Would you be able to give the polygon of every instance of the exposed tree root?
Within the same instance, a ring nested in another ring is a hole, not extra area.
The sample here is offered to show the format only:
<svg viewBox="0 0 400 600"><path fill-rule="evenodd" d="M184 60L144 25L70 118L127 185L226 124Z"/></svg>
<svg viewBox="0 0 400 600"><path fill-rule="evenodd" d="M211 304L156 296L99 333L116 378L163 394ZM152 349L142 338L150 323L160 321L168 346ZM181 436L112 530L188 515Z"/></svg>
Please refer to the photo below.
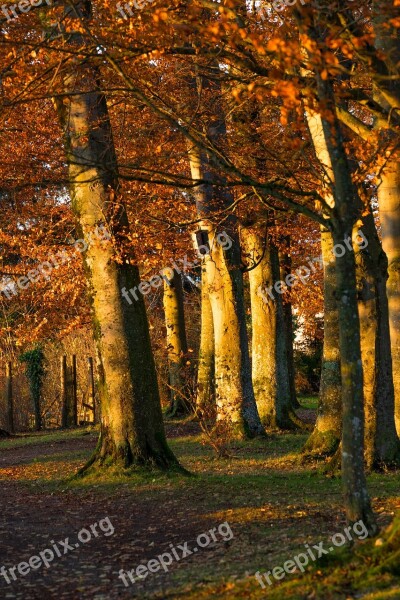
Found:
<svg viewBox="0 0 400 600"><path fill-rule="evenodd" d="M327 431L321 432L314 427L314 429L311 435L306 442L302 450L305 457L310 456L314 458L325 458L334 455L337 450L340 443L340 440L333 431Z"/></svg>
<svg viewBox="0 0 400 600"><path fill-rule="evenodd" d="M101 433L95 450L93 454L86 464L72 477L79 478L99 472L104 471L112 467L118 467L122 472L132 468L136 468L144 471L157 470L165 472L173 472L184 475L191 475L188 471L182 467L165 442L162 441L152 445L147 441L144 448L133 448L127 439L122 446L116 448L109 438L108 438Z"/></svg>

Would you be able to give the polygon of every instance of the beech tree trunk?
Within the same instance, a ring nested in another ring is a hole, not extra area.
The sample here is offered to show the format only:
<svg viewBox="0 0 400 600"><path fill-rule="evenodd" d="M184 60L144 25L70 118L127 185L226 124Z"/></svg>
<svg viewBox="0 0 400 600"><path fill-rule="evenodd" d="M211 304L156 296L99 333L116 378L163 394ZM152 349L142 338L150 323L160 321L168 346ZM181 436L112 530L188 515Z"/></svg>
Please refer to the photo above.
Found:
<svg viewBox="0 0 400 600"><path fill-rule="evenodd" d="M333 251L333 243L332 234L327 229L321 229L321 247L323 266L324 298L324 333L323 350L317 419L313 432L304 447L304 452L312 455L329 456L334 454L340 443L342 424L341 373L340 368L340 352L338 343L339 335L339 326L336 296L336 281L335 258Z"/></svg>
<svg viewBox="0 0 400 600"><path fill-rule="evenodd" d="M295 427L292 408L289 377L287 345L282 296L273 289L274 283L280 280L279 254L277 248L267 241L266 233L263 237L255 228L243 228L241 232L245 250L250 259L250 268L249 273L252 325L252 374L254 391L261 422L266 427L290 429ZM251 263L257 264L256 268L251 268Z"/></svg>
<svg viewBox="0 0 400 600"><path fill-rule="evenodd" d="M187 370L185 371L185 363L187 359L188 348L186 335L184 309L183 288L181 275L174 269L172 279L164 278L164 292L163 297L166 331L166 337L169 369L170 401L170 405L166 415L173 417L180 416L190 413L189 396L190 391L188 385Z"/></svg>
<svg viewBox="0 0 400 600"><path fill-rule="evenodd" d="M400 458L400 443L396 431L394 417L394 392L390 344L388 303L386 293L387 267L387 258L382 249L371 211L364 219L363 233L369 245L365 248L357 250L357 265L362 361L363 359L365 411L365 450L367 463L370 468L379 468L396 464Z"/></svg>
<svg viewBox="0 0 400 600"><path fill-rule="evenodd" d="M317 420L312 434L304 447L304 451L309 454L330 456L334 454L339 445L341 435L342 411L340 352L337 342L339 338L339 318L336 297L336 268L332 234L328 229L321 227L321 251L323 264L324 290L324 334L323 351ZM316 156L320 164L322 171L321 177L325 190L325 199L329 207L334 207L331 184L334 180L334 174L324 132L323 123L320 115L309 108L306 112L306 117Z"/></svg>
<svg viewBox="0 0 400 600"><path fill-rule="evenodd" d="M300 404L297 399L295 380L295 373L294 354L293 347L294 339L293 322L292 305L289 292L285 296L283 300L284 326L286 341L288 372L291 406L295 409L300 408ZM290 240L290 236L287 236L285 240L288 246L287 251L279 253L279 258L281 274L280 278L283 282L287 275L291 274Z"/></svg>
<svg viewBox="0 0 400 600"><path fill-rule="evenodd" d="M55 100L65 140L72 206L87 246L84 261L94 324L94 334L100 360L99 370L100 374L101 430L98 446L92 458L82 471L86 471L91 465L109 465L115 463L124 467L135 465L156 465L163 468L179 468L178 462L166 443L154 362L151 348L148 323L142 294L138 294L138 300L129 303L121 296L121 290L138 287L140 281L138 267L130 263L123 250L123 243L129 227L126 211L118 195L118 172L111 129L105 96L98 89L99 74L90 62L72 58L63 78L65 96ZM75 17L75 11L84 19L90 18L87 2L65 10L70 18ZM81 34L69 34L66 39L70 48L75 51L84 43ZM101 226L109 231L111 239L101 240L96 235L90 236Z"/></svg>
<svg viewBox="0 0 400 600"><path fill-rule="evenodd" d="M343 413L342 436L342 479L347 520L352 523L362 519L370 534L376 534L377 526L371 506L366 480L364 464L364 412L363 373L361 355L360 326L358 307L355 256L353 248L336 254L337 295L339 319L339 332L341 365ZM329 163L333 177L331 184L334 198L334 205L329 223L333 233L334 245L339 244L347 249L346 241L352 238L353 227L361 215L360 202L353 184L350 167L344 146L341 128L336 115L335 99L331 80L323 78L316 72L317 89L319 101L324 108L321 120ZM314 30L308 30L314 38L319 34Z"/></svg>
<svg viewBox="0 0 400 600"><path fill-rule="evenodd" d="M196 406L199 417L214 420L216 416L215 393L215 383L214 379L215 369L214 328L212 309L209 296L209 291L207 283L207 272L203 264L201 274L202 281L201 288L201 326L197 381Z"/></svg>
<svg viewBox="0 0 400 600"><path fill-rule="evenodd" d="M387 16L394 5L391 0L373 1L373 10L372 15L376 36L375 45L382 53L384 57L384 62L392 78L384 77L374 88L374 93L386 108L388 117L375 118L374 127L380 139L380 144L387 149L387 160L379 174L378 193L379 210L382 232L382 245L388 260L388 270L387 293L389 305L389 315L395 401L395 419L398 436L400 436L400 157L398 147L398 134L390 128L389 124L399 117L398 107L400 106L400 85L399 76L400 48L398 30L395 21L388 20ZM395 110L389 100L394 100Z"/></svg>
<svg viewBox="0 0 400 600"><path fill-rule="evenodd" d="M387 293L389 308L390 333L392 357L395 400L395 419L398 436L400 436L400 159L398 155L394 155L387 163L380 175L380 181L378 187L378 194L379 210L382 232L382 245L388 259L388 270Z"/></svg>
<svg viewBox="0 0 400 600"><path fill-rule="evenodd" d="M231 217L224 221L224 230L230 237L230 248L223 248L217 239L218 233L211 220L214 209L227 208L232 199L219 190L216 197L210 185L205 184L195 186L194 191L201 229L208 230L210 253L205 255L203 263L207 278L207 284L213 317L215 356L216 428L228 436L242 438L265 434L257 409L252 383L243 291L243 275L241 269L240 246L235 219ZM193 180L206 180L209 176L207 162L207 157L203 156L197 147L189 146L189 159Z"/></svg>

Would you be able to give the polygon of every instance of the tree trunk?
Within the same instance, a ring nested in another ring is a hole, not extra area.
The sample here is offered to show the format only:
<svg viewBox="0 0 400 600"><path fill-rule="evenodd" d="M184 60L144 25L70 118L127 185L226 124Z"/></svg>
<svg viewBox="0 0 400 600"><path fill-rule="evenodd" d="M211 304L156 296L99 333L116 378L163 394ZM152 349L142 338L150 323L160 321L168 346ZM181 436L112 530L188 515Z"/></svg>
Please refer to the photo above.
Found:
<svg viewBox="0 0 400 600"><path fill-rule="evenodd" d="M32 397L33 405L34 405L35 425L35 430L39 432L42 428L41 404L41 398L39 394L34 393Z"/></svg>
<svg viewBox="0 0 400 600"><path fill-rule="evenodd" d="M324 108L324 114L322 121L325 140L333 175L333 189L335 205L333 209L330 224L332 228L334 243L342 245L346 250L343 254L339 252L336 256L337 297L338 301L343 411L342 440L342 479L347 519L351 524L362 519L370 534L376 534L377 528L368 493L364 465L364 414L363 373L361 357L360 328L357 299L355 255L353 249L347 250L346 241L352 238L353 227L360 216L360 203L352 180L350 168L344 146L342 132L336 114L334 93L331 80L322 78L318 72L316 78L319 101Z"/></svg>
<svg viewBox="0 0 400 600"><path fill-rule="evenodd" d="M78 423L77 406L76 370L76 355L72 356L72 361L71 365L67 365L67 356L61 356L60 371L61 390L62 406L62 427L67 428L76 427Z"/></svg>
<svg viewBox="0 0 400 600"><path fill-rule="evenodd" d="M13 377L12 362L7 362L6 367L6 402L7 414L7 429L10 434L14 433L14 413L13 390Z"/></svg>
<svg viewBox="0 0 400 600"><path fill-rule="evenodd" d="M253 228L243 228L241 232L245 250L250 259L250 268L249 272L252 324L252 371L254 392L261 421L264 426L285 429L290 429L295 427L292 416L288 363L282 295L273 290L273 285L280 279L279 256L278 249L269 242L265 234L264 238ZM256 264L256 268L251 268L252 263ZM268 294L265 289L270 289Z"/></svg>
<svg viewBox="0 0 400 600"><path fill-rule="evenodd" d="M284 327L286 339L287 356L288 372L290 392L290 399L292 408L297 410L301 406L297 399L295 380L295 371L293 345L294 341L292 306L292 304L289 291L283 299ZM284 281L287 276L291 274L290 240L290 236L287 236L285 241L288 245L287 251L279 253L279 259L281 270L280 280Z"/></svg>
<svg viewBox="0 0 400 600"><path fill-rule="evenodd" d="M339 318L336 297L336 269L332 235L330 231L321 227L321 249L323 265L324 287L324 339L317 421L313 432L303 450L309 454L330 456L334 454L338 447L341 435L342 409L340 359L340 353L337 342L339 338ZM329 207L334 207L334 199L332 195L331 183L334 179L331 161L325 138L321 116L310 108L306 112L306 117L316 156L323 172L321 176L325 192L325 199Z"/></svg>
<svg viewBox="0 0 400 600"><path fill-rule="evenodd" d="M370 532L375 532L375 524L366 483L364 467L364 441L363 374L361 357L360 330L356 286L356 277L355 260L353 251L344 252L343 257L336 257L337 292L338 298L340 343L343 411L342 452L342 478L345 497L345 503L348 521L352 523L362 519ZM351 234L351 228L333 232L335 244L342 244Z"/></svg>
<svg viewBox="0 0 400 600"><path fill-rule="evenodd" d="M170 405L166 414L170 417L177 417L190 413L189 400L189 390L187 373L185 373L185 363L187 359L188 348L186 335L184 311L184 304L182 280L181 275L174 269L172 279L164 278L164 292L163 297L166 331L166 337L169 369Z"/></svg>
<svg viewBox="0 0 400 600"><path fill-rule="evenodd" d="M314 455L329 456L335 453L339 445L341 436L342 422L341 378L340 363L340 353L338 345L339 333L339 327L336 294L336 276L332 234L327 229L321 229L321 248L323 265L324 289L324 334L323 351L317 420L313 432L304 447L304 453Z"/></svg>
<svg viewBox="0 0 400 600"><path fill-rule="evenodd" d="M68 391L67 361L67 356L63 355L60 360L60 377L61 395L62 415L61 420L61 424L62 428L66 428L70 426L69 419L69 412L70 414L69 405L69 401L70 399Z"/></svg>
<svg viewBox="0 0 400 600"><path fill-rule="evenodd" d="M243 296L243 277L239 268L233 266L235 261L227 259L225 252L219 243L215 243L215 231L209 231L212 252L205 257L205 265L210 293L210 300L213 314L215 351L215 381L217 416L216 425L218 429L233 437L243 438L263 434L264 430L258 413L253 390ZM236 234L230 229L231 238L234 244L238 244L238 240L232 237Z"/></svg>
<svg viewBox="0 0 400 600"><path fill-rule="evenodd" d="M395 399L395 419L398 436L400 436L400 165L399 158L396 154L386 165L380 175L380 182L378 188L379 211L382 230L382 245L388 259L388 270L387 293L389 307L390 331Z"/></svg>
<svg viewBox="0 0 400 600"><path fill-rule="evenodd" d="M89 403L92 408L93 418L93 423L96 424L98 420L98 417L96 403L96 391L94 373L94 366L92 357L88 357L88 371L90 391L89 399Z"/></svg>
<svg viewBox="0 0 400 600"><path fill-rule="evenodd" d="M384 77L374 88L374 94L386 107L388 118L383 117L375 119L374 127L379 137L379 142L382 148L387 148L387 160L379 174L378 193L379 210L382 232L382 245L388 260L388 270L387 293L389 308L390 330L395 400L395 419L398 436L400 436L400 158L398 148L398 134L389 128L391 119L399 115L398 108L394 111L389 101L385 99L385 92L389 93L390 98L395 99L396 108L400 106L400 82L398 77L400 56L400 48L398 30L395 21L388 20L387 16L394 5L390 0L373 1L373 10L372 15L376 37L375 44L378 50L382 52L385 64L392 78Z"/></svg>
<svg viewBox="0 0 400 600"><path fill-rule="evenodd" d="M213 211L216 207L223 208L229 204L229 199L220 192L218 197L214 197L211 186L204 184L195 187L194 192L198 213L201 219L201 228L208 231L211 253L204 256L203 263L207 278L207 285L213 316L215 351L215 382L217 415L216 424L217 430L225 433L227 437L245 438L264 434L264 429L259 418L252 385L243 291L243 276L241 269L240 247L235 220L231 218L226 219L224 231L230 236L230 247L224 249L218 241L218 234L211 221ZM193 180L203 180L208 178L206 157L202 156L198 148L191 146L189 150L190 166Z"/></svg>
<svg viewBox="0 0 400 600"><path fill-rule="evenodd" d="M386 293L387 267L387 259L379 240L371 211L364 219L363 234L368 243L367 248L357 250L360 327L364 380L365 414L365 449L367 465L371 468L386 467L397 463L400 458L400 443L396 431L394 419L394 393L389 328L388 303Z"/></svg>
<svg viewBox="0 0 400 600"><path fill-rule="evenodd" d="M203 264L201 275L202 279L201 296L201 328L197 380L196 406L199 417L214 420L216 416L215 393L215 380L214 382L215 365L214 330L212 309L209 296L209 291L207 283L207 273Z"/></svg>
<svg viewBox="0 0 400 600"><path fill-rule="evenodd" d="M55 100L65 140L72 206L87 244L84 260L94 323L94 333L100 360L100 372L101 430L99 442L95 453L83 471L93 465L109 465L115 463L124 467L132 465L156 465L163 468L178 467L178 463L166 442L154 362L151 348L148 323L142 294L138 294L138 300L128 302L121 294L121 290L137 288L140 283L138 267L131 264L123 250L123 246L129 226L125 208L118 196L118 174L113 140L105 96L97 90L98 72L89 62L73 58L64 76L64 97ZM73 50L84 42L79 34L68 35L68 43ZM89 18L87 3L72 7L83 20ZM112 239L100 240L93 234L106 225ZM66 15L74 17L76 12Z"/></svg>

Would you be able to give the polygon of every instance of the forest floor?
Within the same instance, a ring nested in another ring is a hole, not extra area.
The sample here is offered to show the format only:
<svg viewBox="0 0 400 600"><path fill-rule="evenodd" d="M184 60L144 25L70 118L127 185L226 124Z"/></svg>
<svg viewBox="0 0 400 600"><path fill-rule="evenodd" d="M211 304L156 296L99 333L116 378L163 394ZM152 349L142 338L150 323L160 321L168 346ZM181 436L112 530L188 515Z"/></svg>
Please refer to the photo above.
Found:
<svg viewBox="0 0 400 600"><path fill-rule="evenodd" d="M263 589L254 577L255 572L268 572L305 550L304 544L326 543L333 534L344 532L345 524L339 478L327 478L321 472L321 463L301 461L301 449L308 435L290 433L270 435L267 439L231 444L229 457L217 457L195 423L168 423L166 428L170 444L182 463L195 476L189 477L161 475L155 472L131 473L129 477L113 475L70 481L69 477L83 465L96 445L97 432L90 428L25 435L0 442L0 567L10 568L68 538L72 548L66 555L55 557L48 568L40 567L23 576L16 572L17 580L7 584L4 576L0 576L0 598L32 600L89 598L98 600L135 598L174 599L240 598L303 599L400 599L399 579L389 574L374 577L373 586L365 575L369 561L353 566L348 549L336 549L328 561L315 563L299 578L299 571ZM217 532L218 540L179 561L174 561L167 572L150 573L127 588L118 576L120 569L129 571L186 542L192 549L198 535L225 523L225 542ZM400 471L369 475L369 487L380 526L385 527L399 508ZM108 517L113 528L85 543L75 547L78 532ZM312 422L313 413L306 402L302 414ZM230 527L232 539L226 533Z"/></svg>

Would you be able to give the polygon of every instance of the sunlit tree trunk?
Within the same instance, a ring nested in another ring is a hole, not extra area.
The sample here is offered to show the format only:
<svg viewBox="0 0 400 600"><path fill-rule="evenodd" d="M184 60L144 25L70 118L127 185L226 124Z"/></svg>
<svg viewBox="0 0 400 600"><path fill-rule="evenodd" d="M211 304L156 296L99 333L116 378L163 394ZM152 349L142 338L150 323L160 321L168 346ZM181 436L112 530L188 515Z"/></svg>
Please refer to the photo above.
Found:
<svg viewBox="0 0 400 600"><path fill-rule="evenodd" d="M139 292L137 301L122 298L122 290L137 288L140 282L138 268L130 263L123 251L123 243L128 232L128 220L124 206L118 195L118 173L111 128L105 96L97 90L99 74L87 59L74 58L64 67L63 88L64 95L55 100L65 141L72 207L88 249L83 253L89 297L92 308L95 338L101 363L100 370L101 431L98 447L84 471L92 465L108 465L116 463L122 466L154 464L164 468L178 467L177 461L166 443L155 369L143 296ZM67 43L72 52L85 43L80 34L68 34ZM99 226L108 228L112 239L100 240L93 234ZM73 8L83 20L90 18L87 2ZM73 18L76 14L67 10L67 16Z"/></svg>
<svg viewBox="0 0 400 600"><path fill-rule="evenodd" d="M382 147L387 147L387 160L379 173L378 182L378 196L379 210L382 232L382 245L388 260L388 270L387 293L388 298L395 401L395 419L398 436L400 436L400 157L398 149L398 134L388 128L392 117L399 115L398 108L392 113L392 106L388 101L386 107L389 117L375 118L374 127L379 136ZM385 89L389 92L390 98L395 99L396 108L400 106L400 82L399 78L400 50L398 31L395 23L388 20L387 16L393 8L392 0L380 0L374 2L372 16L376 35L375 46L383 53L383 59L392 78L383 77L378 88L374 87L374 95L378 97L381 103L385 104Z"/></svg>
<svg viewBox="0 0 400 600"><path fill-rule="evenodd" d="M389 305L390 329L393 369L393 374L395 397L395 418L397 431L400 436L400 159L399 155L395 155L387 163L380 175L380 180L378 190L379 211L382 230L382 245L388 259L388 270L387 293Z"/></svg>
<svg viewBox="0 0 400 600"><path fill-rule="evenodd" d="M182 280L181 276L174 268L172 278L164 277L164 289L163 300L166 330L166 338L169 370L170 404L167 415L172 417L181 416L189 412L189 402L188 369L184 367L187 360L188 347L186 335L184 309L184 304Z"/></svg>
<svg viewBox="0 0 400 600"><path fill-rule="evenodd" d="M321 249L323 265L324 303L324 333L323 350L317 419L314 429L304 448L304 453L328 456L334 454L339 444L341 436L342 411L341 388L340 355L338 342L339 336L339 326L336 296L336 276L332 234L327 229L321 229Z"/></svg>
<svg viewBox="0 0 400 600"><path fill-rule="evenodd" d="M215 419L215 383L214 379L215 369L214 330L212 307L210 302L206 268L203 264L201 275L202 279L201 296L201 325L200 342L198 364L196 402L196 408L199 416L213 420Z"/></svg>
<svg viewBox="0 0 400 600"><path fill-rule="evenodd" d="M252 372L254 392L262 424L267 427L276 427L285 429L294 427L292 416L287 350L282 295L277 293L273 288L274 284L280 280L279 255L277 248L268 241L266 231L263 235L255 228L242 228L241 233L244 248L248 257L252 324Z"/></svg>
<svg viewBox="0 0 400 600"><path fill-rule="evenodd" d="M215 198L210 186L203 184L194 188L198 213L202 220L200 227L208 231L210 251L203 259L213 317L215 350L215 387L217 412L216 427L227 435L240 438L264 434L264 429L259 418L252 385L243 291L243 276L241 271L240 248L236 225L231 218L224 222L224 230L230 237L230 248L218 242L216 230L211 221L213 208L226 206L227 199L223 196ZM194 180L207 180L207 160L196 147L192 146L188 148L192 176Z"/></svg>
<svg viewBox="0 0 400 600"><path fill-rule="evenodd" d="M339 319L336 296L336 273L335 256L333 252L333 240L331 232L326 228L321 227L321 251L323 266L324 298L324 332L323 351L317 420L313 431L304 448L305 453L320 455L332 455L338 447L341 435L342 410L340 358L340 352L338 344L339 334ZM322 176L327 204L332 207L334 203L331 190L331 183L334 179L330 158L325 138L321 116L312 110L307 110L306 117L316 156L322 169Z"/></svg>

